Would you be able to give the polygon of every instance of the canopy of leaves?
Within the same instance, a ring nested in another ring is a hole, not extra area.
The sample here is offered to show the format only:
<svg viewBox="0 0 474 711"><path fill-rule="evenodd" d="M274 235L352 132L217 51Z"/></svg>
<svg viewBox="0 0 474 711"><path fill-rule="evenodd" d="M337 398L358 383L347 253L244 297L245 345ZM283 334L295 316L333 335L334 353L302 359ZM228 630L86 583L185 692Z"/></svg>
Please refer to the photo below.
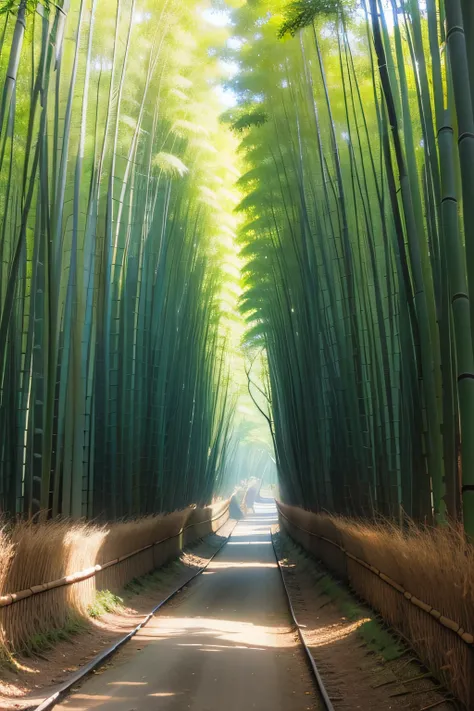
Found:
<svg viewBox="0 0 474 711"><path fill-rule="evenodd" d="M280 28L278 34L279 38L283 38L287 34L293 36L300 30L313 23L316 17L338 15L348 2L343 0L294 0L284 10L285 19Z"/></svg>

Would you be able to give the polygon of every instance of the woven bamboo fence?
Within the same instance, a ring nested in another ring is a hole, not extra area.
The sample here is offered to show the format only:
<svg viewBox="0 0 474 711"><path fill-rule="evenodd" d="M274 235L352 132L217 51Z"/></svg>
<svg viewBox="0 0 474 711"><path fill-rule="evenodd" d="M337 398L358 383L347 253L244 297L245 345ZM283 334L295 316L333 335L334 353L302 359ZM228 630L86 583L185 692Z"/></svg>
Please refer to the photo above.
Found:
<svg viewBox="0 0 474 711"><path fill-rule="evenodd" d="M278 502L280 523L290 536L330 570L337 578L346 583L364 600L408 640L419 657L469 710L474 707L474 553L460 532L450 529L439 530L410 528L405 532L387 523L374 524L310 512Z"/></svg>
<svg viewBox="0 0 474 711"><path fill-rule="evenodd" d="M9 652L22 651L33 636L63 628L72 616L87 616L89 606L94 602L97 591L106 590L117 593L131 580L152 571L179 556L185 546L218 530L228 520L230 500L226 500L204 508L191 507L162 516L154 516L102 526L86 522L52 521L45 524L19 524L8 534L0 534L0 561L2 568L0 579L0 647Z"/></svg>

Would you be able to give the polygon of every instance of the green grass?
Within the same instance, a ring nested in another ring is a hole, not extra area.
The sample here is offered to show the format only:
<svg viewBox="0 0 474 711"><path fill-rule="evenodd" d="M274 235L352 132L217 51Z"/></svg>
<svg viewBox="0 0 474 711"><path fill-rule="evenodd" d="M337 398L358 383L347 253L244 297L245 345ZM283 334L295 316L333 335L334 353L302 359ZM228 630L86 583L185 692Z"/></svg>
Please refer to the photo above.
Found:
<svg viewBox="0 0 474 711"><path fill-rule="evenodd" d="M328 575L324 575L316 584L317 590L322 594L326 595L335 602L347 620L354 621L362 617L362 611L360 607L348 591L344 588L334 579Z"/></svg>
<svg viewBox="0 0 474 711"><path fill-rule="evenodd" d="M30 637L28 641L21 652L26 656L32 656L51 648L61 641L70 641L76 635L84 631L87 625L86 621L78 617L73 616L67 620L66 624L62 627L49 630L46 632L38 633Z"/></svg>
<svg viewBox="0 0 474 711"><path fill-rule="evenodd" d="M114 612L123 607L123 599L112 593L108 590L101 590L96 593L96 598L93 604L89 606L88 611L89 617L96 618L108 612Z"/></svg>
<svg viewBox="0 0 474 711"><path fill-rule="evenodd" d="M404 654L405 649L391 633L375 620L371 619L360 626L357 633L365 643L370 650L381 654L386 661L391 661L399 658Z"/></svg>

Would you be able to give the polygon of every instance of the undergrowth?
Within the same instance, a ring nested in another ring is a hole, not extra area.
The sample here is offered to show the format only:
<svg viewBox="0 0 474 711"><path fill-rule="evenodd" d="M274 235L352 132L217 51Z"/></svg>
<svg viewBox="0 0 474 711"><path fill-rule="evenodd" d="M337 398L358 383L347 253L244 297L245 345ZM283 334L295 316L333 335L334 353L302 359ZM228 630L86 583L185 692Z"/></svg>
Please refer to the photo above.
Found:
<svg viewBox="0 0 474 711"><path fill-rule="evenodd" d="M380 653L386 661L392 661L401 657L406 651L396 638L375 619L372 619L365 622L358 628L357 632L367 646L371 651Z"/></svg>
<svg viewBox="0 0 474 711"><path fill-rule="evenodd" d="M317 589L319 593L327 596L336 603L341 612L343 613L344 617L351 621L355 621L361 618L362 614L360 607L345 589L334 579L329 575L325 574L317 583Z"/></svg>
<svg viewBox="0 0 474 711"><path fill-rule="evenodd" d="M74 636L84 631L87 627L87 622L80 617L72 616L67 620L65 625L60 628L53 629L32 635L27 642L21 652L25 656L33 656L50 649L55 645L61 641L71 641Z"/></svg>
<svg viewBox="0 0 474 711"><path fill-rule="evenodd" d="M101 590L96 593L95 601L88 608L88 613L90 617L97 618L106 613L111 613L119 611L123 608L123 599L108 590Z"/></svg>

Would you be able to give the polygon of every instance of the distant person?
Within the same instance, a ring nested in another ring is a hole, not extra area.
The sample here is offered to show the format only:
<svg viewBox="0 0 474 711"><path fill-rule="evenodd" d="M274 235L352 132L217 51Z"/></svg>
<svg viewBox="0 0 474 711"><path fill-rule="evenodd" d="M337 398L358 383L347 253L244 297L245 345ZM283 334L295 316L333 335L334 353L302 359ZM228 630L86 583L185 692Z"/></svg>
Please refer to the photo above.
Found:
<svg viewBox="0 0 474 711"><path fill-rule="evenodd" d="M256 499L258 495L258 484L252 484L247 490L244 501L245 508L249 511L254 512L254 506Z"/></svg>

